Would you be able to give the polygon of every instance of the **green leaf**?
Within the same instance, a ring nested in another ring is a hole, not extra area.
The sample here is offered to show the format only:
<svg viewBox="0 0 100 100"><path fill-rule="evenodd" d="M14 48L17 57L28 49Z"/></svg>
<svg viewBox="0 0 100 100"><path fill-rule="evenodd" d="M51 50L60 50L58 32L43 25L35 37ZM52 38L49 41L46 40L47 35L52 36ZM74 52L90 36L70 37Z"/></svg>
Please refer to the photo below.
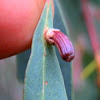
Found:
<svg viewBox="0 0 100 100"><path fill-rule="evenodd" d="M86 81L85 81L83 85L82 84L81 88L78 89L75 94L75 100L85 100L83 99L88 100L99 100L100 98L97 97L100 96L98 93L98 89L94 82L90 83L92 82Z"/></svg>
<svg viewBox="0 0 100 100"><path fill-rule="evenodd" d="M66 91L68 98L68 100L72 100L73 93L72 88L73 90L72 85L72 68L71 63L66 63L68 62L63 61L59 54L58 50L56 49L57 56L60 66L63 76L65 85ZM54 26L55 28L59 28L61 31L67 35L67 31L66 33L67 29L66 30L60 14L57 4L56 0L54 0L55 2L54 1L55 7L55 11L54 22Z"/></svg>
<svg viewBox="0 0 100 100"><path fill-rule="evenodd" d="M95 5L100 7L100 0L90 0L91 3L95 4Z"/></svg>
<svg viewBox="0 0 100 100"><path fill-rule="evenodd" d="M69 30L68 34L69 33L72 40L73 41L75 42L77 40L77 36L81 33L86 33L87 35L86 31L87 32L86 26L84 20L82 12L81 3L81 1L79 0L57 0L57 2L59 6L58 6L60 10L61 16L63 20L65 26L67 30L68 32Z"/></svg>
<svg viewBox="0 0 100 100"><path fill-rule="evenodd" d="M44 29L47 25L48 28L52 28L53 26L53 20L51 4L48 9L48 5L46 2L44 9L37 27L35 31L33 40L32 47L31 55L29 60L27 69L26 74L25 80L24 95L24 100L67 100L67 96L65 90L63 79L60 68L56 55L54 47L46 43L43 37Z"/></svg>
<svg viewBox="0 0 100 100"><path fill-rule="evenodd" d="M24 83L25 73L25 72L27 65L30 55L31 50L28 50L24 52L17 55L16 57L17 71L17 77L20 82Z"/></svg>

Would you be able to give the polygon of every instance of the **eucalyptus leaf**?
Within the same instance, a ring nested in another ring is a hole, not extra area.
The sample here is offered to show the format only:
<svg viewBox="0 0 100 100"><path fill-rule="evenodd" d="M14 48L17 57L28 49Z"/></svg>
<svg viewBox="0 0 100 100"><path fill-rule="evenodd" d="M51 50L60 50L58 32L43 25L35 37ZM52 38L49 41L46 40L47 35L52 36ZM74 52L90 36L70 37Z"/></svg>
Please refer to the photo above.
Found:
<svg viewBox="0 0 100 100"><path fill-rule="evenodd" d="M16 60L17 68L17 77L20 82L24 83L25 73L25 72L27 65L30 55L31 50L27 50L27 51L21 53L16 56Z"/></svg>
<svg viewBox="0 0 100 100"><path fill-rule="evenodd" d="M72 88L73 90L72 86L73 88L72 83L72 68L71 63L68 63L62 60L62 58L61 58L57 49L56 47L56 50L57 56L60 66L63 76L65 85L66 91L68 98L68 100L72 100L73 96L73 91ZM58 8L57 1L58 0L54 0L55 2L54 1L55 7L55 11L54 22L54 26L55 28L59 28L61 31L67 35L68 35L67 32L68 34L67 29L65 29L64 23L63 23L61 15Z"/></svg>
<svg viewBox="0 0 100 100"><path fill-rule="evenodd" d="M100 7L100 0L90 0L91 3L95 4L95 5Z"/></svg>
<svg viewBox="0 0 100 100"><path fill-rule="evenodd" d="M46 42L43 37L44 30L47 25L48 28L52 28L53 26L53 18L51 4L48 8L48 4L46 2L44 9L37 27L35 31L33 40L31 54L28 64L26 72L25 80L24 93L24 100L67 100L67 97L64 84L63 79L61 72L61 71L56 55L54 47L46 43Z"/></svg>

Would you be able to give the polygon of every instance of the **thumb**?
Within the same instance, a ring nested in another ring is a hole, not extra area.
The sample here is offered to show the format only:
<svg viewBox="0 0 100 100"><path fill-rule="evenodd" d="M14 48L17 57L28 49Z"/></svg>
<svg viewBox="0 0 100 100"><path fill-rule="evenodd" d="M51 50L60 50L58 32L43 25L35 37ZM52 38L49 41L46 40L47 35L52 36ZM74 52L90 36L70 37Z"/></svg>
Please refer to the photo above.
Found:
<svg viewBox="0 0 100 100"><path fill-rule="evenodd" d="M30 48L31 46L32 37L35 29L40 18L45 2L45 0L0 0L0 59L1 59L17 54Z"/></svg>

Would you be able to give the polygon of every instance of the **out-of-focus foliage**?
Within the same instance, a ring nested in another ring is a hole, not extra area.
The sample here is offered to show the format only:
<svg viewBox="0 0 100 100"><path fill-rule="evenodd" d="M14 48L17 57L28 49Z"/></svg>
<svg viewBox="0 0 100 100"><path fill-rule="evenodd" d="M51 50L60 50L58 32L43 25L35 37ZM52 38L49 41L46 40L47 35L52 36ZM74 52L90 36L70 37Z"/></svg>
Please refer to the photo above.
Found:
<svg viewBox="0 0 100 100"><path fill-rule="evenodd" d="M25 72L29 58L31 51L32 50L28 50L16 56L17 70L17 77L19 81L23 83L24 81L25 76Z"/></svg>
<svg viewBox="0 0 100 100"><path fill-rule="evenodd" d="M97 83L97 69L96 71L97 66L95 66L94 65L95 69L86 79L81 80L80 77L80 76L83 71L87 66L89 64L95 59L94 56L94 52L92 50L92 45L90 43L90 38L87 31L88 30L86 24L86 20L84 18L82 8L82 0L58 0L58 2L62 18L65 24L63 25L68 26L68 29L70 37L74 43L77 51L76 56L74 60L75 63L73 63L73 72L74 72L76 76L73 76L73 79L77 81L77 85L78 86L74 85L75 91L75 100L84 100L82 99L89 100L99 100L100 98L100 94L99 89ZM92 14L95 13L94 10L95 7L98 11L99 13L100 9L99 7L100 3L100 0L85 0L87 1L90 8L88 9L92 9L91 12ZM98 19L95 18L95 14L93 17L92 15L92 19L95 25L94 25L96 29L98 37L99 35L100 37L99 31L100 33L100 21L99 16L100 14L98 14ZM91 68L92 66L88 66ZM98 39L100 39L99 36ZM94 42L96 41L94 40L93 40ZM88 73L90 72L85 72ZM93 9L93 13L92 11ZM93 34L95 34L94 32ZM87 71L86 69L85 71ZM75 84L74 82L73 84ZM97 15L97 12L96 13ZM83 42L85 43L82 43Z"/></svg>
<svg viewBox="0 0 100 100"><path fill-rule="evenodd" d="M71 34L70 35L72 39L76 39L75 35L73 38L74 33L75 34L78 35L79 34L85 31L86 31L86 26L85 28L84 20L82 15L81 4L80 0L58 0L59 5L60 9L63 9L61 10L60 10L62 15L60 16L64 17L61 19L63 19L66 26L68 26L68 29Z"/></svg>
<svg viewBox="0 0 100 100"><path fill-rule="evenodd" d="M22 100L22 91L23 87L18 81L16 77L16 70L17 72L16 67L16 57L14 57L16 56L12 57L2 60L0 60L0 100Z"/></svg>

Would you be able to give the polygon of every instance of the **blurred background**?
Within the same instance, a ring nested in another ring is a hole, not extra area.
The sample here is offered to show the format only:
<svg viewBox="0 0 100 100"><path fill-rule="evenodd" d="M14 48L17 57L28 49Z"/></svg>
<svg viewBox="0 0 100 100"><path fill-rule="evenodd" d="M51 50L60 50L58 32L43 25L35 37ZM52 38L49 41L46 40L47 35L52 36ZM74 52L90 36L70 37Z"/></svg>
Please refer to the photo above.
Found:
<svg viewBox="0 0 100 100"><path fill-rule="evenodd" d="M62 10L61 12L64 24L68 28L70 39L71 39L75 49L75 58L72 63L73 71L73 78L74 96L75 100L100 100L100 0L58 0L59 4L59 5ZM0 60L0 100L22 100L23 83L16 78L17 75L16 58L15 56L2 60ZM24 60L28 60L29 59L24 57ZM24 76L18 76L21 77L23 79Z"/></svg>
<svg viewBox="0 0 100 100"><path fill-rule="evenodd" d="M16 76L16 70L17 72L16 67L17 69L16 64L16 57L15 56L2 60L0 60L0 100L22 100L22 98L23 84L20 82L19 82Z"/></svg>

